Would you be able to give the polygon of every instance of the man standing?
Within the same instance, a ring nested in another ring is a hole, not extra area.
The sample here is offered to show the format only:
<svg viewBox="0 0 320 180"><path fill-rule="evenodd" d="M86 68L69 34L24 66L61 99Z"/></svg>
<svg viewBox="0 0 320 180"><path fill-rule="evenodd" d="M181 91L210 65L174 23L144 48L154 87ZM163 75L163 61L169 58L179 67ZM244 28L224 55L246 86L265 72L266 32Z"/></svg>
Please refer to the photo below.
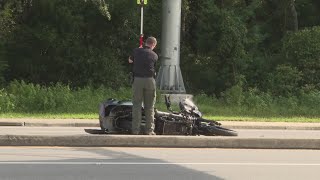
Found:
<svg viewBox="0 0 320 180"><path fill-rule="evenodd" d="M157 44L157 40L153 37L149 37L146 41L145 47L141 48L136 48L133 52L133 56L129 57L129 63L133 63L133 74L134 78L132 87L133 89L133 103L132 116L133 120L132 125L132 134L139 134L140 130L142 115L141 108L142 110L142 101L144 105L146 124L146 128L144 133L148 135L155 135L154 130L154 107L156 96L155 70L155 64L158 59L158 55L153 51Z"/></svg>

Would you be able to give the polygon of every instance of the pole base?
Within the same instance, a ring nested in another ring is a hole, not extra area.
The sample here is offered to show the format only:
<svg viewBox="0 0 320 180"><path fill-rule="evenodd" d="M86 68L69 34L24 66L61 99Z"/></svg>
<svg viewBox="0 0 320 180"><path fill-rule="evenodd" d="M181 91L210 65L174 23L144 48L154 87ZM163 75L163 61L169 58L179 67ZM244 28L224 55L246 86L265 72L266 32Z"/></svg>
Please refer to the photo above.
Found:
<svg viewBox="0 0 320 180"><path fill-rule="evenodd" d="M186 92L182 76L181 71L179 65L162 65L157 76L157 81L156 79L157 86L159 89L161 93L174 94L185 94Z"/></svg>

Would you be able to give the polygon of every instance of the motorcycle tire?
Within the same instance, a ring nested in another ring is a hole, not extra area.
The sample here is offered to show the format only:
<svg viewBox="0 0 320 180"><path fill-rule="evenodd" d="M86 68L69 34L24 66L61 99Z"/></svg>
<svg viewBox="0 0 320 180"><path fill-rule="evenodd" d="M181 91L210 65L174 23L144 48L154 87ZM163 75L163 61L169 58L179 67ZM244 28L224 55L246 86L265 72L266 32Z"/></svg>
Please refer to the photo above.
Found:
<svg viewBox="0 0 320 180"><path fill-rule="evenodd" d="M220 126L207 126L206 129L206 134L204 135L211 136L238 136L238 133L235 131L225 128L224 128Z"/></svg>

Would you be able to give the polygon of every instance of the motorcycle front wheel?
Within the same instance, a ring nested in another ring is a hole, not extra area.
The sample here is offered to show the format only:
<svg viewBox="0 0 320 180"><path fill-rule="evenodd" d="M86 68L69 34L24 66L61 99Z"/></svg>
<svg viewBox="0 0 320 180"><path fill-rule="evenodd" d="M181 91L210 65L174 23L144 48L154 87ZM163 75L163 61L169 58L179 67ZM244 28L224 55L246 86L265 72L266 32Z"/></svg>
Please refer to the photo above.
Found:
<svg viewBox="0 0 320 180"><path fill-rule="evenodd" d="M224 128L220 126L209 126L205 127L206 131L205 129L206 134L204 135L211 136L238 136L238 133L235 131L225 128Z"/></svg>

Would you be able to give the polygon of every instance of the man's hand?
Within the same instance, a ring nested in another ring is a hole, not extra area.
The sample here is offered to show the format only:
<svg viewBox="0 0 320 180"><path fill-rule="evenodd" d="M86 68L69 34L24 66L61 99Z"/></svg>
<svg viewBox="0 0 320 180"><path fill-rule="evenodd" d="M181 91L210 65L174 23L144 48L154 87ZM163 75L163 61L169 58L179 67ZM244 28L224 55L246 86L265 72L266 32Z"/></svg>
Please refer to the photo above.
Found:
<svg viewBox="0 0 320 180"><path fill-rule="evenodd" d="M128 59L128 61L130 64L134 62L133 61L130 56Z"/></svg>

